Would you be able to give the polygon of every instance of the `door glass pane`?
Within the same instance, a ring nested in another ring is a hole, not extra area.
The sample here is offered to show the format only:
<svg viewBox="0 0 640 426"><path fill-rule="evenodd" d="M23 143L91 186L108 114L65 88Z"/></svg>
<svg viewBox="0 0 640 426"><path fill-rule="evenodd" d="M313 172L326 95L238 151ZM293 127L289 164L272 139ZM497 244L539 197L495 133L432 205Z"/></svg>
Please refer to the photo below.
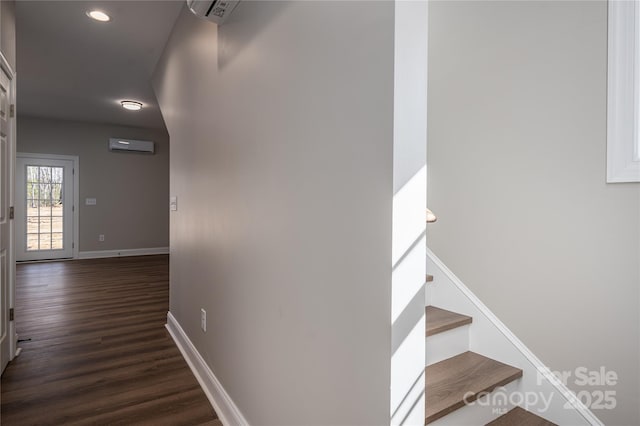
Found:
<svg viewBox="0 0 640 426"><path fill-rule="evenodd" d="M54 168L53 167L52 176L52 182L55 183L62 184L63 182L63 169L58 167Z"/></svg>
<svg viewBox="0 0 640 426"><path fill-rule="evenodd" d="M27 184L27 198L30 199L39 199L39 185L35 183L29 182Z"/></svg>
<svg viewBox="0 0 640 426"><path fill-rule="evenodd" d="M63 234L61 233L52 233L52 249L63 249Z"/></svg>
<svg viewBox="0 0 640 426"><path fill-rule="evenodd" d="M39 233L51 233L51 219L53 219L49 216L40 216L39 219Z"/></svg>
<svg viewBox="0 0 640 426"><path fill-rule="evenodd" d="M26 243L27 251L48 250L60 250L64 249L63 237L64 233L63 189L64 179L64 167L36 166L26 166L26 192L25 197L27 205L26 228Z"/></svg>
<svg viewBox="0 0 640 426"><path fill-rule="evenodd" d="M62 184L53 183L55 184L51 184L51 197L52 205L62 205Z"/></svg>
<svg viewBox="0 0 640 426"><path fill-rule="evenodd" d="M43 201L48 200L51 198L51 184L43 183L42 182L39 186L39 199Z"/></svg>
<svg viewBox="0 0 640 426"><path fill-rule="evenodd" d="M38 240L39 240L38 234L37 233L35 234L27 234L27 250L30 251L38 250L39 248Z"/></svg>
<svg viewBox="0 0 640 426"><path fill-rule="evenodd" d="M39 169L40 176L39 181L42 183L50 183L51 181L51 167L41 166Z"/></svg>
<svg viewBox="0 0 640 426"><path fill-rule="evenodd" d="M62 233L60 232L54 232L51 236L51 249L54 250L61 250L63 249L62 238Z"/></svg>
<svg viewBox="0 0 640 426"><path fill-rule="evenodd" d="M38 178L39 168L35 166L27 166L27 183L37 183L39 179Z"/></svg>
<svg viewBox="0 0 640 426"><path fill-rule="evenodd" d="M39 207L39 200L35 199L28 199L27 202L27 216L30 217L35 217L39 216L39 210L38 205Z"/></svg>
<svg viewBox="0 0 640 426"><path fill-rule="evenodd" d="M39 236L40 250L47 250L51 249L51 234L49 233L41 233Z"/></svg>
<svg viewBox="0 0 640 426"><path fill-rule="evenodd" d="M28 217L27 220L27 233L28 235L33 234L37 235L39 232L39 218L38 216L34 216L32 217Z"/></svg>
<svg viewBox="0 0 640 426"><path fill-rule="evenodd" d="M52 217L51 220L51 225L52 231L50 232L57 233L62 233L63 231L63 219L60 215L60 217Z"/></svg>

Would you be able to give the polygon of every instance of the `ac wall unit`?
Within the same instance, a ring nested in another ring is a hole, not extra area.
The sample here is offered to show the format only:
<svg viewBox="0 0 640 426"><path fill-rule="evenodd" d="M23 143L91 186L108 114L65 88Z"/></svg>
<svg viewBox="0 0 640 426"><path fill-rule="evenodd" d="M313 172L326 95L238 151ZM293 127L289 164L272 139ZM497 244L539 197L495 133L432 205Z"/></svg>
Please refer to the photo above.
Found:
<svg viewBox="0 0 640 426"><path fill-rule="evenodd" d="M135 152L148 153L153 154L155 150L154 149L154 142L150 141L132 140L128 139L116 138L109 138L109 151L118 151Z"/></svg>
<svg viewBox="0 0 640 426"><path fill-rule="evenodd" d="M241 0L187 0L187 4L189 8L195 15L213 21L219 25L225 22L225 21L232 12L239 2Z"/></svg>

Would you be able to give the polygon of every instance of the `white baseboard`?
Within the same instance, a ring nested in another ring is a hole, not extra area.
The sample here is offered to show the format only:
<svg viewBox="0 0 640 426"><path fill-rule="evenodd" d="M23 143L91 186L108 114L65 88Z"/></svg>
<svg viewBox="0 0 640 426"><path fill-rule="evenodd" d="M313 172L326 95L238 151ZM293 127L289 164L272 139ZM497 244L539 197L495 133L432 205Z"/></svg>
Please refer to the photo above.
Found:
<svg viewBox="0 0 640 426"><path fill-rule="evenodd" d="M78 254L78 259L92 259L101 258L118 257L137 256L152 255L169 254L169 247L157 247L153 248L126 249L116 250L88 251L80 251Z"/></svg>
<svg viewBox="0 0 640 426"><path fill-rule="evenodd" d="M228 426L248 426L249 424L225 390L222 385L205 362L180 325L171 312L168 312L166 327L199 383L223 425Z"/></svg>

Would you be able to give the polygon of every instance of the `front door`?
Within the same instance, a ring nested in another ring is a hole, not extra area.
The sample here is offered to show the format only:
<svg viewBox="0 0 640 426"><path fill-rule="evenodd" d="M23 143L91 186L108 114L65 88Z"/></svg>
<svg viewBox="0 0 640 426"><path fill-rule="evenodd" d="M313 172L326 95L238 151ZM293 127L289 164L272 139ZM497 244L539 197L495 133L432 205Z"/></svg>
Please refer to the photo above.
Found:
<svg viewBox="0 0 640 426"><path fill-rule="evenodd" d="M18 154L16 164L16 192L18 201L16 207L16 260L20 261L31 260L41 260L73 258L73 234L74 160Z"/></svg>

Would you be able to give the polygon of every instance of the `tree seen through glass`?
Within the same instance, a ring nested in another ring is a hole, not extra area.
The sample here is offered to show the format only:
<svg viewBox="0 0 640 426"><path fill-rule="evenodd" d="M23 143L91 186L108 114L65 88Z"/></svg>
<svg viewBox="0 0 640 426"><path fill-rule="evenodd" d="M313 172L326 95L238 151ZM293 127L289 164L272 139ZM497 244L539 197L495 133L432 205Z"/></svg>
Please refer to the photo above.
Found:
<svg viewBox="0 0 640 426"><path fill-rule="evenodd" d="M26 166L27 211L26 224L27 251L46 250L56 250L63 249L63 191L64 167L38 166Z"/></svg>

